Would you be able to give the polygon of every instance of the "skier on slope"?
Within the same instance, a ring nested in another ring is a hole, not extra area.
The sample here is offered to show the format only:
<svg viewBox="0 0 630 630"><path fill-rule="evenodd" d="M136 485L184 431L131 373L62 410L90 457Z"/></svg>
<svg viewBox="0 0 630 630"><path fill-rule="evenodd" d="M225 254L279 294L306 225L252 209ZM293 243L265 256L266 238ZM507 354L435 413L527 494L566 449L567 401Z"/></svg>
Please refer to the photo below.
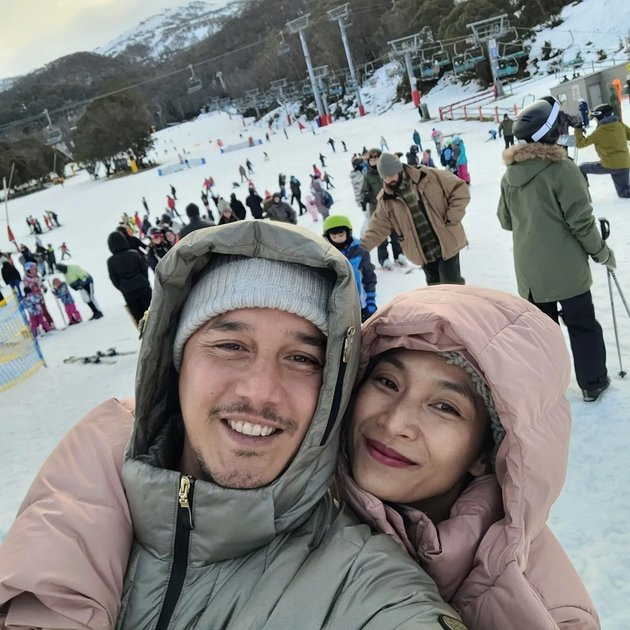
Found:
<svg viewBox="0 0 630 630"><path fill-rule="evenodd" d="M96 301L94 293L94 284L92 276L88 272L78 265L72 264L67 265L58 262L57 268L64 276L66 283L72 288L80 293L84 301L92 311L92 316L88 319L93 320L102 318L103 314Z"/></svg>
<svg viewBox="0 0 630 630"><path fill-rule="evenodd" d="M557 119L561 104L550 96L531 103L518 114L514 126L514 135L521 143L504 151L503 159L508 167L501 181L501 194L497 213L501 227L512 232L514 263L519 295L534 304L555 322L559 321L559 302L563 320L569 332L576 376L585 402L595 401L610 384L606 366L606 350L600 325L596 319L590 290L592 280L588 257L610 269L615 269L615 259L612 251L603 240L597 229L586 183L577 166L567 158L564 148L556 144L559 134Z"/></svg>

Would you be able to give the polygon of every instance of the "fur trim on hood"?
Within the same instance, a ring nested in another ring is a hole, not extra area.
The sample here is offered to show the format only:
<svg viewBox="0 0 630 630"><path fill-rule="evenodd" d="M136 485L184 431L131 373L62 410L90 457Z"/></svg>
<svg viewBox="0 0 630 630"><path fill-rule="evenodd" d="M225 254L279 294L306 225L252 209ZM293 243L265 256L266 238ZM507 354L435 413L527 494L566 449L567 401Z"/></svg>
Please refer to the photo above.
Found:
<svg viewBox="0 0 630 630"><path fill-rule="evenodd" d="M565 149L561 146L553 144L537 143L529 143L525 144L518 144L503 151L502 156L503 162L508 166L516 163L538 158L548 159L552 161L559 161L567 157Z"/></svg>

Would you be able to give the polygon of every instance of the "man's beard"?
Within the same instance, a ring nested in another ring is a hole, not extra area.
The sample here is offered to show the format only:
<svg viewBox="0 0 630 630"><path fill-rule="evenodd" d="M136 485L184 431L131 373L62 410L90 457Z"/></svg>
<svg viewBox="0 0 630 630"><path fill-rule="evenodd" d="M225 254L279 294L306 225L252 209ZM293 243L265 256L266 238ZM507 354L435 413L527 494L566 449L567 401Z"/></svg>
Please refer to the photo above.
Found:
<svg viewBox="0 0 630 630"><path fill-rule="evenodd" d="M391 189L395 191L399 188L402 182L402 175L401 172L398 176L398 179L393 182L388 183L387 186Z"/></svg>

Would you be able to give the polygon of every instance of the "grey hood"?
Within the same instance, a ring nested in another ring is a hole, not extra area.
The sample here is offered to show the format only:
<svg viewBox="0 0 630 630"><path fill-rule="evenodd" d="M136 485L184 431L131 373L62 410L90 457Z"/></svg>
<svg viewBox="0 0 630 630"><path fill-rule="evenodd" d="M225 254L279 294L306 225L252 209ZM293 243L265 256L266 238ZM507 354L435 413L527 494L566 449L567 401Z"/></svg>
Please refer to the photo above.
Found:
<svg viewBox="0 0 630 630"><path fill-rule="evenodd" d="M145 323L136 379L136 418L132 438L126 454L123 475L137 540L160 557L170 551L181 474L173 469L173 445L183 432L177 398L177 376L172 363L173 340L182 307L198 274L214 254L243 255L297 263L327 270L336 279L328 304L328 338L323 382L315 415L300 449L284 473L268 486L250 490L228 489L200 479L195 481L190 561L206 563L239 556L269 543L275 538L296 528L311 516L318 503L325 499L335 467L341 422L356 375L359 349L360 309L352 269L346 258L324 239L298 227L259 221L247 221L195 231L177 244L157 265L151 308ZM164 528L156 528L155 523L164 523Z"/></svg>

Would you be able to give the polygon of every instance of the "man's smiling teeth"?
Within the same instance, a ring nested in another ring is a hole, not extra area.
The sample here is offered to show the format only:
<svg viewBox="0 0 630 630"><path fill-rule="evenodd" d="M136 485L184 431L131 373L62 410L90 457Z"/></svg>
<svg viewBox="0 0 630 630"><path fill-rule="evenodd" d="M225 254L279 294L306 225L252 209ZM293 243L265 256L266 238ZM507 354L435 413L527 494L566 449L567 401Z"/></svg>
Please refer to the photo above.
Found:
<svg viewBox="0 0 630 630"><path fill-rule="evenodd" d="M239 433L251 436L255 436L266 437L278 430L274 428L256 424L252 424L248 422L228 420L229 427Z"/></svg>

